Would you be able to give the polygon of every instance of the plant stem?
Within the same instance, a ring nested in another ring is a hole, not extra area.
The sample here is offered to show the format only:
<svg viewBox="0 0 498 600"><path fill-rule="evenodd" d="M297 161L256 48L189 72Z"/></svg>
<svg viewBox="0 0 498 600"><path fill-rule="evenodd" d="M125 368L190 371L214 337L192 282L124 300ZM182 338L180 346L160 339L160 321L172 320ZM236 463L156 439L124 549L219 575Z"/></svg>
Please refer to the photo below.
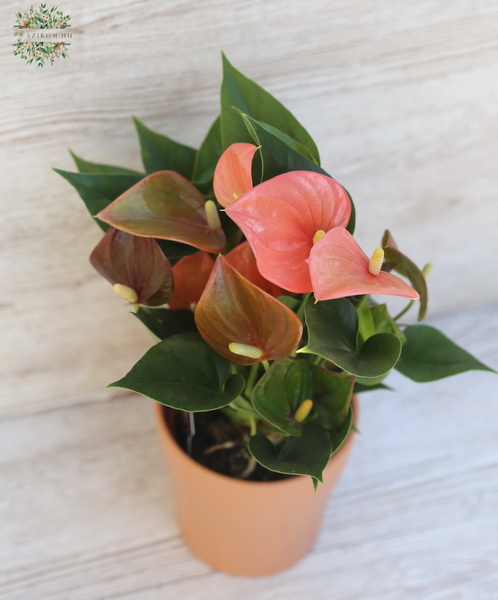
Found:
<svg viewBox="0 0 498 600"><path fill-rule="evenodd" d="M412 306L413 306L414 302L414 300L411 300L404 309L393 318L394 321L396 321L409 311Z"/></svg>
<svg viewBox="0 0 498 600"><path fill-rule="evenodd" d="M246 397L250 398L256 380L257 374L259 367L259 363L255 363L250 367L250 371L246 381L246 384L244 392Z"/></svg>

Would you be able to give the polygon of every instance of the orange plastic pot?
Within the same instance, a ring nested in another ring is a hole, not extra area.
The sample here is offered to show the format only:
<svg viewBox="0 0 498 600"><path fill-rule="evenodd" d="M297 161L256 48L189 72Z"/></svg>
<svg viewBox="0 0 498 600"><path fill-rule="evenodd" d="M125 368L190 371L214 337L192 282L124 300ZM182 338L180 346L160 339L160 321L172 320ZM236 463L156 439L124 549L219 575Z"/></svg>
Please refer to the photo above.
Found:
<svg viewBox="0 0 498 600"><path fill-rule="evenodd" d="M310 551L317 537L327 502L352 450L355 433L351 433L341 448L332 458L324 473L324 481L315 492L310 478L300 476L272 482L255 482L236 479L219 474L197 463L182 450L172 435L162 405L156 404L156 413L158 430L172 479L180 531L188 547L200 559L217 570L238 576L260 576L273 574L291 567ZM358 417L358 401L352 400L356 425Z"/></svg>

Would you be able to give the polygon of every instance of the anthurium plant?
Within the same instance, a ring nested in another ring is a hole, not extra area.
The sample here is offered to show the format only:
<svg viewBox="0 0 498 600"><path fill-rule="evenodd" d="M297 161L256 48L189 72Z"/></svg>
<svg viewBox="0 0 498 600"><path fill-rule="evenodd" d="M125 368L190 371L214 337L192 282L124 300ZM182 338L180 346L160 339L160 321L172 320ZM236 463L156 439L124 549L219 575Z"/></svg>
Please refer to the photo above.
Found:
<svg viewBox="0 0 498 600"><path fill-rule="evenodd" d="M309 134L283 105L234 68L224 56L220 112L197 150L154 132L135 118L145 172L89 162L73 154L78 172L56 171L75 187L104 235L90 256L91 264L133 308L134 315L149 329L157 342L115 386L130 389L178 411L190 413L191 435L195 432L196 414L219 410L244 433L248 459L242 477L250 477L256 465L283 475L310 475L317 484L332 455L340 448L353 426L352 395L385 386L384 379L393 368L417 382L431 381L473 369L491 370L430 325L403 325L399 319L418 301L418 322L425 318L428 297L426 281L428 266L421 269L399 249L390 231L379 232L379 247L366 254L355 237L355 208L349 192L320 166L318 149ZM407 298L407 306L395 316L382 299L388 295Z"/></svg>

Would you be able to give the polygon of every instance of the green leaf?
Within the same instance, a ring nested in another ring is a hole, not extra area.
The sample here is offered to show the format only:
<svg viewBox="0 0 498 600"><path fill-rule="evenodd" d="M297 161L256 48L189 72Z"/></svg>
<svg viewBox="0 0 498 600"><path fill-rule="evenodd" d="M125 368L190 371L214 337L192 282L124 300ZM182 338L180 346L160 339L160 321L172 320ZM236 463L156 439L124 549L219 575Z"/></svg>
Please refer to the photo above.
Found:
<svg viewBox="0 0 498 600"><path fill-rule="evenodd" d="M191 332L195 332L196 328L193 313L188 310L173 310L165 308L150 308L140 307L138 311L132 314L142 322L151 332L155 337L161 340L180 333Z"/></svg>
<svg viewBox="0 0 498 600"><path fill-rule="evenodd" d="M346 419L350 410L351 400L355 378L349 375L335 373L321 367L314 365L310 365L312 376L312 382L313 390L312 395L313 403L313 413L318 423L326 429L331 431L340 430Z"/></svg>
<svg viewBox="0 0 498 600"><path fill-rule="evenodd" d="M243 377L237 374L229 375L230 363L215 352L196 334L186 333L169 337L152 347L137 363L125 377L109 386L128 389L149 397L167 406L180 410L192 412L201 412L214 410L226 406L242 392L245 382Z"/></svg>
<svg viewBox="0 0 498 600"><path fill-rule="evenodd" d="M308 475L319 481L322 481L322 474L330 459L332 447L329 435L323 428L313 424L306 424L303 428L301 437L288 437L280 444L276 446L262 434L258 434L250 438L248 445L249 452L259 464L272 471L292 475Z"/></svg>
<svg viewBox="0 0 498 600"><path fill-rule="evenodd" d="M173 266L177 261L185 256L190 255L199 251L196 247L181 243L168 240L158 239L156 240L165 256L167 257Z"/></svg>
<svg viewBox="0 0 498 600"><path fill-rule="evenodd" d="M187 179L191 178L194 166L196 151L192 148L177 142L163 135L154 132L143 124L138 118L133 117L139 138L141 148L142 162L147 173L151 173L164 170L171 170L179 173Z"/></svg>
<svg viewBox="0 0 498 600"><path fill-rule="evenodd" d="M403 330L407 340L405 344L399 361L395 368L403 374L416 382L426 382L436 380L471 370L495 371L479 361L460 347L455 344L435 328L424 325L412 325Z"/></svg>
<svg viewBox="0 0 498 600"><path fill-rule="evenodd" d="M104 164L94 163L83 159L70 150L69 151L80 173L103 174L124 174L137 176L141 178L145 176L136 171L126 168Z"/></svg>
<svg viewBox="0 0 498 600"><path fill-rule="evenodd" d="M67 180L76 190L84 202L89 212L94 218L97 213L105 208L119 196L128 189L141 180L143 176L140 174L110 173L76 173L57 169L53 170ZM96 219L96 223L100 226L103 231L107 231L108 225Z"/></svg>
<svg viewBox="0 0 498 600"><path fill-rule="evenodd" d="M331 456L333 456L342 446L350 433L353 426L353 411L352 407L350 407L345 419L339 429L329 431L329 435L332 447L332 451Z"/></svg>
<svg viewBox="0 0 498 600"><path fill-rule="evenodd" d="M263 180L267 180L285 172L299 170L304 170L316 172L328 175L328 173L313 161L310 160L296 149L298 147L295 142L286 136L275 128L253 118L247 114L242 113L241 118L252 138L250 142L255 144L261 147L260 152L263 164Z"/></svg>
<svg viewBox="0 0 498 600"><path fill-rule="evenodd" d="M315 303L308 303L305 312L309 335L308 344L297 352L315 354L333 363L348 373L362 377L378 377L390 371L397 362L401 352L401 343L395 335L388 333L379 333L366 340L361 347L357 349L358 316L354 306L344 298Z"/></svg>
<svg viewBox="0 0 498 600"><path fill-rule="evenodd" d="M278 429L289 435L301 436L303 424L294 421L294 414L304 400L312 398L312 379L308 363L303 360L285 358L273 363L272 367L264 374L255 387L252 394L252 402L254 407L263 419Z"/></svg>
<svg viewBox="0 0 498 600"><path fill-rule="evenodd" d="M290 112L277 100L257 84L246 77L231 65L227 58L223 54L223 80L221 90L221 135L224 150L234 142L251 142L251 139L236 109L258 120L270 124L284 134L306 147L311 153L317 163L319 163L319 154L315 143L309 134Z"/></svg>
<svg viewBox="0 0 498 600"><path fill-rule="evenodd" d="M386 304L381 304L370 308L373 319L376 334L386 332L396 335L400 340L402 344L407 340L404 334L393 319L389 314Z"/></svg>
<svg viewBox="0 0 498 600"><path fill-rule="evenodd" d="M219 115L212 125L208 133L202 143L196 155L194 167L192 176L192 180L197 187L201 187L203 192L207 193L212 190L212 185L215 167L222 153L221 135L220 126L220 118Z"/></svg>

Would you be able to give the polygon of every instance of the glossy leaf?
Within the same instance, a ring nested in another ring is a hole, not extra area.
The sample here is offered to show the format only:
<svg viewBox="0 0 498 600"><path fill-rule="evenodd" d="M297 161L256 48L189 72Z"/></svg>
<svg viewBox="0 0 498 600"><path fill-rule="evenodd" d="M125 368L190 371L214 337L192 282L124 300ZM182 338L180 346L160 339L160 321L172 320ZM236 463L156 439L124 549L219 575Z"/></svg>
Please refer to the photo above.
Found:
<svg viewBox="0 0 498 600"><path fill-rule="evenodd" d="M285 357L298 346L302 333L302 325L295 313L240 275L236 269L230 265L224 257L219 256L204 292L196 307L195 318L199 331L208 344L223 356L238 364L246 365L263 360L273 360ZM243 344L260 349L262 353L261 358L252 358L235 354L228 349L231 343Z"/></svg>
<svg viewBox="0 0 498 600"><path fill-rule="evenodd" d="M278 286L268 281L260 274L251 248L248 242L244 241L225 255L226 260L242 275L251 282L258 286L259 288L275 297L284 294L284 290Z"/></svg>
<svg viewBox="0 0 498 600"><path fill-rule="evenodd" d="M225 236L222 229L213 229L208 225L204 207L206 199L192 184L179 174L172 171L162 171L150 175L128 190L97 215L99 219L119 229L139 236L159 238L186 243L202 250L216 253L222 251L225 245Z"/></svg>
<svg viewBox="0 0 498 600"><path fill-rule="evenodd" d="M221 90L221 128L223 147L226 148L234 142L248 142L252 141L238 111L245 113L258 120L271 124L280 131L306 147L319 164L319 155L317 147L310 135L291 113L277 100L257 84L246 77L231 65L227 58L223 54L223 80Z"/></svg>
<svg viewBox="0 0 498 600"><path fill-rule="evenodd" d="M308 363L303 360L287 358L275 362L259 381L252 392L252 404L261 417L276 428L290 435L299 436L302 432L303 425L294 421L294 414L304 400L312 398L312 378Z"/></svg>
<svg viewBox="0 0 498 600"><path fill-rule="evenodd" d="M309 258L314 244L313 239L318 230L326 231L347 224L351 213L351 205L348 195L342 187L330 177L307 171L292 171L278 176L255 187L226 209L227 214L237 223L248 240L255 255L259 271L265 278L286 290L298 293L307 293L313 291L309 271Z"/></svg>
<svg viewBox="0 0 498 600"><path fill-rule="evenodd" d="M383 237L382 243L385 255L384 256L385 264L384 269L389 270L393 269L400 274L408 278L414 288L418 293L420 297L420 303L418 315L418 320L421 321L426 316L428 303L428 290L425 278L421 270L416 266L414 262L401 252L399 250L390 232L386 230Z"/></svg>
<svg viewBox="0 0 498 600"><path fill-rule="evenodd" d="M133 119L139 138L141 148L142 162L147 173L153 173L159 171L170 170L175 171L189 180L192 175L196 153L195 149L177 142L161 134L155 132L148 128L138 119L135 116Z"/></svg>
<svg viewBox="0 0 498 600"><path fill-rule="evenodd" d="M90 259L92 266L105 278L112 283L124 285L135 291L137 295L137 303L153 306L157 306L165 303L173 296L173 274L171 266L168 260L161 251L155 240L137 237L127 233L110 228L92 252Z"/></svg>
<svg viewBox="0 0 498 600"><path fill-rule="evenodd" d="M355 381L355 377L348 375L335 373L321 367L314 365L310 365L313 391L312 398L314 402L314 410L316 421L324 428L332 431L340 429L347 417L350 409L353 389Z"/></svg>
<svg viewBox="0 0 498 600"><path fill-rule="evenodd" d="M309 269L314 293L317 300L326 300L340 298L354 295L375 294L401 296L413 299L418 299L419 295L413 288L395 275L382 271L375 275L369 271L370 259L361 249L351 234L344 227L336 227L314 244L310 252Z"/></svg>
<svg viewBox="0 0 498 600"><path fill-rule="evenodd" d="M404 332L406 339L400 359L396 367L402 374L417 382L425 382L437 380L471 370L495 371L479 361L463 349L455 344L435 328L424 325L414 325L406 328Z"/></svg>
<svg viewBox="0 0 498 600"><path fill-rule="evenodd" d="M121 387L149 397L167 406L180 410L192 412L210 411L226 406L242 392L245 380L238 374L229 375L230 364L216 353L196 334L178 334L161 341L150 349L137 363L124 378L113 383L108 387Z"/></svg>
<svg viewBox="0 0 498 600"><path fill-rule="evenodd" d="M225 207L229 206L253 187L252 174L252 166L254 154L259 150L256 145L244 143L235 143L228 147L221 156L216 166L213 184L214 193L218 202Z"/></svg>
<svg viewBox="0 0 498 600"><path fill-rule="evenodd" d="M193 181L197 187L201 187L206 194L212 186L215 168L218 161L222 153L220 122L219 115L212 125L201 145L196 155L192 177Z"/></svg>
<svg viewBox="0 0 498 600"><path fill-rule="evenodd" d="M104 164L90 162L83 159L70 150L70 153L75 163L77 168L80 173L101 174L125 174L143 177L144 175L136 171L126 168Z"/></svg>
<svg viewBox="0 0 498 600"><path fill-rule="evenodd" d="M307 346L297 351L299 352L315 354L330 361L348 373L361 377L372 378L381 376L389 372L398 361L401 351L401 342L395 335L388 333L379 333L367 339L361 347L357 349L358 318L355 308L347 299L333 300L307 304L305 311L309 337Z"/></svg>
<svg viewBox="0 0 498 600"><path fill-rule="evenodd" d="M330 459L332 451L332 444L328 433L323 428L313 424L306 424L303 428L301 437L288 437L280 445L276 446L262 434L258 434L250 438L248 445L248 450L258 463L272 471L292 475L308 475L319 481L322 481L322 474Z"/></svg>
<svg viewBox="0 0 498 600"><path fill-rule="evenodd" d="M352 407L350 407L345 419L341 426L339 428L332 431L329 431L329 435L332 448L331 456L333 456L342 446L351 432L353 425L353 411Z"/></svg>
<svg viewBox="0 0 498 600"><path fill-rule="evenodd" d="M195 324L193 312L189 310L173 310L166 308L148 308L140 307L137 312L131 313L141 321L157 340L161 340L180 333L191 332L197 331Z"/></svg>
<svg viewBox="0 0 498 600"><path fill-rule="evenodd" d="M180 259L174 266L173 272L175 287L175 294L169 303L170 309L184 309L192 311L197 304L204 290L214 266L214 262L211 256L205 252L198 252Z"/></svg>
<svg viewBox="0 0 498 600"><path fill-rule="evenodd" d="M104 209L120 195L143 178L142 174L112 173L78 173L66 171L58 169L53 170L67 180L76 190L84 202L89 212L99 226L103 231L107 231L109 225L95 218L96 214Z"/></svg>
<svg viewBox="0 0 498 600"><path fill-rule="evenodd" d="M376 333L387 332L396 335L403 344L407 340L404 334L393 319L389 314L386 303L371 307L370 309L374 323L375 331Z"/></svg>

